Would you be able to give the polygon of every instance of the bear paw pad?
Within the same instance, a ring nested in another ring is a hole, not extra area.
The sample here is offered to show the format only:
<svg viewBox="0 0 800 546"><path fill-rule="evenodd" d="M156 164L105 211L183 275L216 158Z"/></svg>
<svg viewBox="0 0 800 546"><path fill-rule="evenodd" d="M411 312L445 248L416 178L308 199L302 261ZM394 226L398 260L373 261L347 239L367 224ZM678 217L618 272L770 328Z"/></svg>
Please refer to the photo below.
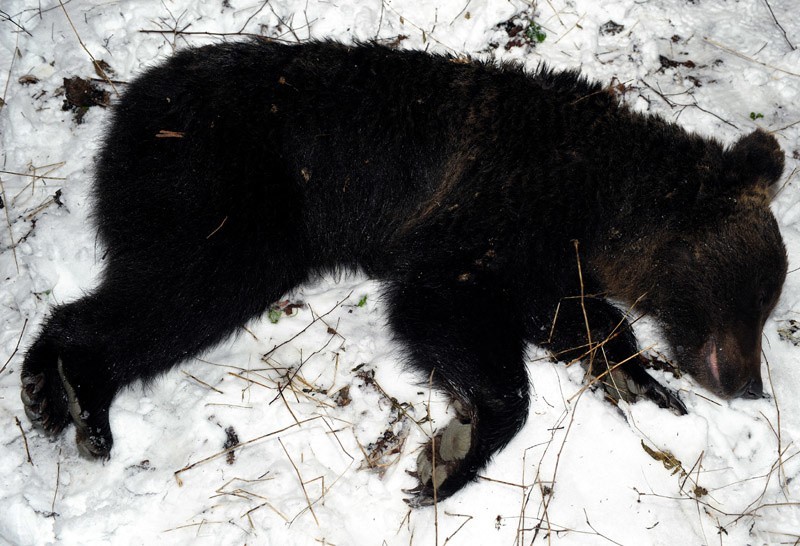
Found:
<svg viewBox="0 0 800 546"><path fill-rule="evenodd" d="M458 489L442 488L446 481L455 475L463 473L462 463L469 453L472 442L473 427L471 423L463 423L458 420L452 420L440 434L436 435L432 441L427 443L417 458L417 471L409 473L418 479L419 483L415 488L403 491L413 496L405 501L413 507L433 505L435 497L437 501L448 496Z"/></svg>

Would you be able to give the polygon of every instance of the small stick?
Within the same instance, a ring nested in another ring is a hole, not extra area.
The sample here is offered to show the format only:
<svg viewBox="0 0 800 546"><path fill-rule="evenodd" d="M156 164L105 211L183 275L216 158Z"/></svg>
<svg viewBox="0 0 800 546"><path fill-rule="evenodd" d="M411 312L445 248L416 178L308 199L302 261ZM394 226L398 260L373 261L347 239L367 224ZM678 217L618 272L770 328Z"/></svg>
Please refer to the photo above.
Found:
<svg viewBox="0 0 800 546"><path fill-rule="evenodd" d="M224 392L214 387L194 376L194 375L190 374L184 370L181 371L185 374L185 375L193 380L209 389L214 391L220 394L225 394Z"/></svg>
<svg viewBox="0 0 800 546"><path fill-rule="evenodd" d="M16 250L16 244L14 240L13 229L9 214L9 206L8 206L3 206L11 244L10 245L16 268L17 274L19 274L20 270ZM0 193L2 196L2 202L8 205L8 202L2 181L2 178L0 178Z"/></svg>
<svg viewBox="0 0 800 546"><path fill-rule="evenodd" d="M240 33L242 33L248 25L252 19L256 17L266 6L269 2L269 0L265 0L261 5L254 13L250 15L242 26L239 32Z"/></svg>
<svg viewBox="0 0 800 546"><path fill-rule="evenodd" d="M14 349L0 370L0 374L4 371L17 352L26 327L29 319L25 319L17 341Z"/></svg>
<svg viewBox="0 0 800 546"><path fill-rule="evenodd" d="M339 301L327 312L322 315L316 316L308 325L295 335L283 342L275 346L262 357L262 360L267 358L280 348L289 343L304 333L315 323L331 313L345 301L349 299L353 292L353 290L351 290L346 297Z"/></svg>
<svg viewBox="0 0 800 546"><path fill-rule="evenodd" d="M53 499L51 506L51 512L55 517L55 511L54 509L58 491L59 487L60 477L60 459L57 463L57 469L56 484ZM60 457L60 451L59 454Z"/></svg>
<svg viewBox="0 0 800 546"><path fill-rule="evenodd" d="M207 241L209 239L220 230L228 220L228 216L225 216L219 225L219 226L214 229L206 238Z"/></svg>
<svg viewBox="0 0 800 546"><path fill-rule="evenodd" d="M800 77L800 73L793 72L770 65L754 59L743 54L724 45L709 38L704 37L703 40L711 45L749 62L755 63L770 69L779 71L793 76Z"/></svg>
<svg viewBox="0 0 800 546"><path fill-rule="evenodd" d="M446 515L450 516L466 518L458 528L449 536L444 540L443 546L447 544L463 527L473 519L473 515L460 514L445 512Z"/></svg>
<svg viewBox="0 0 800 546"><path fill-rule="evenodd" d="M771 374L771 368L768 360L762 349L762 352L766 366L768 378L772 392L772 397L776 410L776 427L777 447L779 471L779 484L781 484L782 488L785 488L788 482L786 478L785 469L783 468L782 453L781 412ZM783 480L780 479L782 474Z"/></svg>
<svg viewBox="0 0 800 546"><path fill-rule="evenodd" d="M94 57L85 45L81 38L68 13L62 0L58 0L61 7L69 23L81 46L91 59L94 67L99 71L104 79L112 88L115 94L119 97L119 93L116 87L104 70L101 65Z"/></svg>
<svg viewBox="0 0 800 546"><path fill-rule="evenodd" d="M33 37L33 35L17 22L13 20L11 16L4 11L0 10L0 16L3 19L8 21L18 28L20 30L26 33L28 36Z"/></svg>
<svg viewBox="0 0 800 546"><path fill-rule="evenodd" d="M9 67L8 74L4 89L3 94L0 101L0 109L6 103L6 99L16 57L21 54L18 48L19 40L19 33L17 33L16 38L15 45L11 60Z"/></svg>
<svg viewBox="0 0 800 546"><path fill-rule="evenodd" d="M15 416L15 421L21 433L27 457L27 462L32 465L33 465L25 432L18 417Z"/></svg>
<svg viewBox="0 0 800 546"><path fill-rule="evenodd" d="M43 176L32 174L16 172L12 171L0 170L0 174L5 174L33 178L39 180L54 180L63 181L67 179L64 177L57 177Z"/></svg>
<svg viewBox="0 0 800 546"><path fill-rule="evenodd" d="M303 480L298 468L287 451L285 446L280 438L278 440L283 449L287 456L291 464L294 469L300 483L303 492L307 502L308 508L312 515L318 527L320 526L316 515L313 509L312 503L309 497Z"/></svg>
<svg viewBox="0 0 800 546"><path fill-rule="evenodd" d="M581 307L584 319L589 349L588 357L589 357L588 368L588 372L591 376L594 359L596 353L596 349L593 345L592 336L585 305L585 293L579 249L579 240L573 240L573 244L575 249L578 274L580 285L580 299Z"/></svg>
<svg viewBox="0 0 800 546"><path fill-rule="evenodd" d="M315 416L274 431L240 443L190 464L174 472L174 476L180 486L184 483L180 479L179 475L200 465L210 461L242 447L286 431L290 429L308 422L321 418L321 416Z"/></svg>
<svg viewBox="0 0 800 546"><path fill-rule="evenodd" d="M797 49L788 38L786 31L782 25L778 21L768 0L764 0L765 3L775 23L781 31L785 40L790 47L793 51Z"/></svg>

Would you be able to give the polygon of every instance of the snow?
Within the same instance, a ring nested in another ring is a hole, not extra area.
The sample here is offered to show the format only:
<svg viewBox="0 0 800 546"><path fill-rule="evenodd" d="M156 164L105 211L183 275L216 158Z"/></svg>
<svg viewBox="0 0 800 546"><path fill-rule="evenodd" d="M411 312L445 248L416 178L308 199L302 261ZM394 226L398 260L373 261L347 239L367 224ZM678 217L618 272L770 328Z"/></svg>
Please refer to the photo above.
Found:
<svg viewBox="0 0 800 546"><path fill-rule="evenodd" d="M797 401L800 349L778 334L800 310L800 277L795 273L800 255L800 49L800 23L793 0L663 0L659 2L562 0L528 3L517 0L284 0L65 2L65 8L87 50L113 67L115 80L126 81L178 48L237 38L171 32L260 33L284 39L399 40L401 47L454 52L577 69L605 83L623 83L631 107L660 114L692 130L729 142L758 126L774 132L788 157L783 186L773 206L786 241L791 270L779 305L765 327L763 373L771 399L722 401L687 378L658 377L680 393L690 412L681 418L646 401L617 410L594 391L581 392L582 370L547 361L544 351L530 348L532 402L527 425L470 487L435 508L408 510L400 490L415 485L408 474L427 433L447 422L447 400L402 369L402 353L389 337L378 285L360 275L322 279L287 296L305 307L273 324L266 316L221 346L145 387L136 384L121 394L112 406L111 423L116 442L109 462L90 462L79 457L71 429L57 439L49 439L27 422L19 397L21 358L51 306L90 291L99 271L99 253L88 219L92 163L109 111L92 106L80 125L62 106L62 78L97 75L58 1L3 0L0 15L0 176L4 209L0 214L0 529L0 544L314 544L653 544L793 544L800 538L800 405ZM534 19L547 34L542 44L504 49L510 36L498 25L520 13ZM368 467L366 455L387 429L403 440ZM655 325L647 323L638 328L641 345L666 350ZM222 451L230 426L242 443L229 465ZM335 393L349 385L350 403L337 406ZM625 27L617 34L600 31L609 20ZM662 69L661 56L685 64ZM52 201L58 189L63 207ZM19 83L28 74L37 82Z"/></svg>

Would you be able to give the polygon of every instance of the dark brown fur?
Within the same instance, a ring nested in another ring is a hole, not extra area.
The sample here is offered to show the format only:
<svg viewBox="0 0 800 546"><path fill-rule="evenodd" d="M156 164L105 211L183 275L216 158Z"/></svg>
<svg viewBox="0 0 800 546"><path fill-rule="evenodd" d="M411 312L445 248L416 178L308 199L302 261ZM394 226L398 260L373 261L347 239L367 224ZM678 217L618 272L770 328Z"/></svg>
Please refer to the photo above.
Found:
<svg viewBox="0 0 800 546"><path fill-rule="evenodd" d="M390 327L404 348L408 364L457 399L461 424L446 427L436 452L420 456L415 505L445 498L463 487L515 435L528 413L528 382L523 359L527 342L544 344L561 359L591 359L596 376L615 364L613 397L650 399L683 412L682 403L641 368L636 341L625 316L608 297L658 317L680 366L720 396L760 396L760 334L785 278L786 258L776 222L769 211L766 190L782 173L783 157L774 138L757 130L728 149L656 117L633 114L600 87L577 75L476 62L463 63L421 52L324 43L290 46L252 42L185 50L133 81L116 108L97 167L95 218L107 254L104 275L97 289L77 301L56 307L28 352L22 374L22 397L30 419L54 434L74 422L80 450L88 456L108 457L113 444L107 411L118 390L136 380L152 378L221 341L291 289L321 271L357 267L384 282ZM429 459L441 462L434 482ZM180 133L182 138L157 138L165 131Z"/></svg>

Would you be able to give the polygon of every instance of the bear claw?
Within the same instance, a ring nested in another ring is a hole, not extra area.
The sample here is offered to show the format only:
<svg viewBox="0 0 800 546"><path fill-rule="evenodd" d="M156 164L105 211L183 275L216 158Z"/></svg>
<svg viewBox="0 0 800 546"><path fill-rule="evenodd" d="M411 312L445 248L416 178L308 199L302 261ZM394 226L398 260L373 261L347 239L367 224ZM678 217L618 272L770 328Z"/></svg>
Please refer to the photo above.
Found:
<svg viewBox="0 0 800 546"><path fill-rule="evenodd" d="M26 415L34 426L41 429L47 434L52 436L59 435L71 420L76 426L76 442L80 454L91 459L108 459L113 441L109 432L100 427L91 426L88 421L90 414L82 409L74 387L66 377L61 359L59 359L55 370L47 369L40 373L22 375L20 396Z"/></svg>
<svg viewBox="0 0 800 546"><path fill-rule="evenodd" d="M34 425L42 429L48 434L55 435L61 432L68 422L65 410L66 400L66 394L59 390L59 386L48 380L45 373L22 376L22 387L20 395L26 415ZM56 391L53 394L47 391Z"/></svg>
<svg viewBox="0 0 800 546"><path fill-rule="evenodd" d="M620 400L631 403L644 399L651 400L661 408L668 409L679 415L687 414L688 410L677 394L662 385L648 375L643 383L639 383L621 369L612 369L609 381L603 381L603 385L606 395L613 403L618 404Z"/></svg>
<svg viewBox="0 0 800 546"><path fill-rule="evenodd" d="M76 426L76 441L78 449L81 455L90 459L108 459L110 455L110 450L113 443L109 434L105 435L101 429L91 427L87 421L89 413L82 410L74 388L65 375L62 360L58 359L58 371L67 396L69 413Z"/></svg>
<svg viewBox="0 0 800 546"><path fill-rule="evenodd" d="M411 498L404 499L411 507L418 507L432 505L436 496L437 500L444 498L453 492L436 494L449 477L459 472L461 464L468 454L472 443L472 424L459 422L456 418L448 424L443 431L424 447L417 457L416 470L408 473L417 478L418 484L413 488L404 490L404 493L411 494Z"/></svg>

